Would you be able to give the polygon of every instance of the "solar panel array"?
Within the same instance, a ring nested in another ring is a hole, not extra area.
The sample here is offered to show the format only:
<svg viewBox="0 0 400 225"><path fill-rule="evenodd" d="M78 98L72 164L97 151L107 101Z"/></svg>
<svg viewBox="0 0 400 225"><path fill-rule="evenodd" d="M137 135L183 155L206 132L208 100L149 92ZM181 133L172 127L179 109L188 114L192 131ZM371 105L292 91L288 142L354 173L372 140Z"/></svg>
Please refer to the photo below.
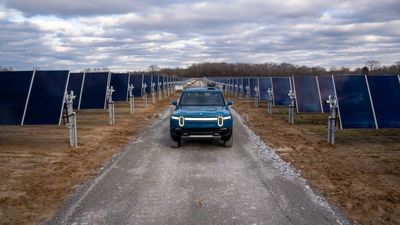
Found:
<svg viewBox="0 0 400 225"><path fill-rule="evenodd" d="M208 79L228 85L243 85L243 89L249 84L251 88L251 96L255 97L254 87L258 86L260 93L259 100L267 100L268 96L267 91L270 87L273 91L273 99L274 105L289 105L290 100L288 96L289 90L294 90L296 95L296 105L298 113L326 113L330 112L329 105L325 103L330 94L332 97L337 96L340 125L341 129L352 128L400 128L400 76L386 75L367 76L353 75L334 75L332 76L304 76L282 77L261 77L209 78Z"/></svg>
<svg viewBox="0 0 400 225"><path fill-rule="evenodd" d="M128 101L128 84L134 84L133 94L137 97L142 96L141 89L145 77L148 83L148 87L147 91L150 91L152 81L156 83L161 82L167 84L168 79L170 84L178 82L178 78L174 78L158 75L131 74L125 73L95 72L90 72L70 73L66 70L55 71L4 71L0 72L0 125L25 125L48 124L60 124L64 105L64 97L66 92L73 91L76 97L73 107L76 109L104 109L106 105L106 92L108 87L112 86L115 90L113 97L114 101ZM158 86L156 85L156 91L158 91Z"/></svg>
<svg viewBox="0 0 400 225"><path fill-rule="evenodd" d="M69 71L9 71L9 72L0 72L0 116L0 125L19 125L42 124L60 124L64 100L64 94L66 90L69 76Z"/></svg>

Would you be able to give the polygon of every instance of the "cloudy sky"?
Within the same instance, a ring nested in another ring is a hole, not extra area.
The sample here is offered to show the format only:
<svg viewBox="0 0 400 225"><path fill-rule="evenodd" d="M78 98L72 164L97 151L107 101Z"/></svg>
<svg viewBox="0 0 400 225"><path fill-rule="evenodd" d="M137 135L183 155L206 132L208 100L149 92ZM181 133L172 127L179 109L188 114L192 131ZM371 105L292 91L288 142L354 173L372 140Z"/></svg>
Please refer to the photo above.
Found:
<svg viewBox="0 0 400 225"><path fill-rule="evenodd" d="M186 0L95 0L0 0L0 66L11 66L17 69L31 69L34 65L44 69L62 69L79 70L89 67L108 67L114 70L132 70L145 69L151 64L167 67L185 66L206 61L258 63L267 62L285 62L301 65L330 67L335 66L358 67L363 65L366 60L377 60L384 64L392 64L400 59L400 0L323 0L317 1L297 0L212 0L208 1Z"/></svg>

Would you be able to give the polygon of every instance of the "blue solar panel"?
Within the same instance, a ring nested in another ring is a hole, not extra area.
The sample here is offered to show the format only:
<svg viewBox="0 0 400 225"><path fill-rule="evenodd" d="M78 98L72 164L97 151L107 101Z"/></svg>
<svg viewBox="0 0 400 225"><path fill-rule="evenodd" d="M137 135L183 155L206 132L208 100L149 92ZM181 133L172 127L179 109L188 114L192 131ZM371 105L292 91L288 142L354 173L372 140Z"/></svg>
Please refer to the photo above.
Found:
<svg viewBox="0 0 400 225"><path fill-rule="evenodd" d="M153 75L152 77L152 81L155 85L154 89L156 93L157 91L158 93L158 87L159 79L159 75Z"/></svg>
<svg viewBox="0 0 400 225"><path fill-rule="evenodd" d="M238 78L237 83L238 81L238 86L243 85L243 78Z"/></svg>
<svg viewBox="0 0 400 225"><path fill-rule="evenodd" d="M367 76L373 104L378 125L378 128L400 128L400 106L399 102L400 96L400 82L398 76L391 76Z"/></svg>
<svg viewBox="0 0 400 225"><path fill-rule="evenodd" d="M142 93L141 94L142 89L143 75L141 74L130 74L130 79L129 84L132 84L134 87L133 91L133 95L136 97L140 97Z"/></svg>
<svg viewBox="0 0 400 225"><path fill-rule="evenodd" d="M295 91L296 95L297 105L297 113L323 112L322 108L321 101L319 94L318 86L317 81L315 76L293 76L293 87Z"/></svg>
<svg viewBox="0 0 400 225"><path fill-rule="evenodd" d="M112 86L113 87L115 91L112 96L114 101L127 101L128 99L128 84L129 74L125 73L112 73L111 76L110 86Z"/></svg>
<svg viewBox="0 0 400 225"><path fill-rule="evenodd" d="M79 103L80 95L82 87L82 84L84 73L70 73L67 90L68 92L73 91L76 97L73 102L73 108L76 109L79 107Z"/></svg>
<svg viewBox="0 0 400 225"><path fill-rule="evenodd" d="M249 78L243 78L242 80L243 84L243 88L244 88L249 85Z"/></svg>
<svg viewBox="0 0 400 225"><path fill-rule="evenodd" d="M144 84L145 82L147 86L146 89L146 93L149 94L150 94L151 87L152 75L144 75L143 82Z"/></svg>
<svg viewBox="0 0 400 225"><path fill-rule="evenodd" d="M84 86L83 84L82 96L80 104L80 109L104 109L106 105L106 94L107 88L109 84L109 72L94 72L92 73L85 73Z"/></svg>
<svg viewBox="0 0 400 225"><path fill-rule="evenodd" d="M159 76L160 89L161 91L164 90L164 81L165 77L163 76Z"/></svg>
<svg viewBox="0 0 400 225"><path fill-rule="evenodd" d="M335 94L333 83L332 76L318 76L317 79L320 92L321 100L323 108L323 110L325 113L329 113L330 112L330 108L329 104L326 103L326 100L328 100L330 95L333 97Z"/></svg>
<svg viewBox="0 0 400 225"><path fill-rule="evenodd" d="M23 122L24 125L51 124L59 124L61 121L62 110L64 101L64 97L67 86L69 75L69 71L36 71L34 77L26 111L25 118Z"/></svg>
<svg viewBox="0 0 400 225"><path fill-rule="evenodd" d="M365 76L353 75L348 75L344 76L343 75L339 76L334 76L334 83L339 105L339 113L341 125L341 128L375 128L375 122L368 90Z"/></svg>
<svg viewBox="0 0 400 225"><path fill-rule="evenodd" d="M9 71L5 72L0 72L0 125L20 125L21 123L25 107L33 73L33 71Z"/></svg>
<svg viewBox="0 0 400 225"><path fill-rule="evenodd" d="M274 104L277 105L288 105L289 103L289 99L288 95L290 88L290 78L288 77L273 77L272 79L274 98Z"/></svg>
<svg viewBox="0 0 400 225"><path fill-rule="evenodd" d="M250 92L252 97L255 97L256 95L256 94L255 90L254 90L257 85L258 87L258 78L249 78L250 88Z"/></svg>
<svg viewBox="0 0 400 225"><path fill-rule="evenodd" d="M268 100L268 92L267 94L268 88L272 88L272 81L271 77L261 77L259 78L260 98L262 100Z"/></svg>

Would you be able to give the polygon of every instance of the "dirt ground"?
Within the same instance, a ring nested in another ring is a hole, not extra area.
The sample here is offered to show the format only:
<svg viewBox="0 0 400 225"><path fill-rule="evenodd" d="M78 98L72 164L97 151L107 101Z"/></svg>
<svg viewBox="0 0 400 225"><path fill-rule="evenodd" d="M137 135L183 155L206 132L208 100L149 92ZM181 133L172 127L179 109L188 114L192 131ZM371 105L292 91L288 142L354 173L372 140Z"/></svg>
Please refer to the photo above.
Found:
<svg viewBox="0 0 400 225"><path fill-rule="evenodd" d="M395 129L379 130L341 130L337 131L336 146L331 146L326 143L327 125L327 115L319 114L301 114L296 116L296 125L288 125L288 111L287 107L274 108L273 115L267 115L266 103L261 104L260 108L255 108L254 104L236 100L233 108L240 113L250 127L271 147L286 161L291 163L309 181L312 186L334 205L341 209L355 224L400 224L400 131Z"/></svg>
<svg viewBox="0 0 400 225"><path fill-rule="evenodd" d="M157 102L157 105L152 105L149 97L148 109L144 109L142 103L137 99L137 108L133 116L129 112L129 103L116 103L116 126L108 126L108 113L104 110L82 110L78 112L77 122L78 126L78 148L69 148L69 141L68 130L62 126L0 126L0 224L41 224L53 216L69 194L73 192L76 187L89 179L106 162L126 144L138 134L165 110L169 107L172 97Z"/></svg>

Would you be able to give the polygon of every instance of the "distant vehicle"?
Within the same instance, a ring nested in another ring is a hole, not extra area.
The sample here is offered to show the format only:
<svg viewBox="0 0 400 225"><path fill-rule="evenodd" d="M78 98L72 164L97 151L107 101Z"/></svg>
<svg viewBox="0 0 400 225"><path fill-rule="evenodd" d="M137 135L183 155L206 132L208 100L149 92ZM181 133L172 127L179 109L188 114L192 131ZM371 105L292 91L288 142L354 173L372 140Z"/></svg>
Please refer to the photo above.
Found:
<svg viewBox="0 0 400 225"><path fill-rule="evenodd" d="M225 147L232 147L233 143L233 137L232 133L233 129L233 118L229 106L233 104L232 100L225 101L223 94L220 90L214 87L209 87L205 88L186 88L182 93L179 102L173 99L172 103L176 108L170 118L170 123L171 147L177 147L181 146L182 137L201 138L220 138L223 142Z"/></svg>

